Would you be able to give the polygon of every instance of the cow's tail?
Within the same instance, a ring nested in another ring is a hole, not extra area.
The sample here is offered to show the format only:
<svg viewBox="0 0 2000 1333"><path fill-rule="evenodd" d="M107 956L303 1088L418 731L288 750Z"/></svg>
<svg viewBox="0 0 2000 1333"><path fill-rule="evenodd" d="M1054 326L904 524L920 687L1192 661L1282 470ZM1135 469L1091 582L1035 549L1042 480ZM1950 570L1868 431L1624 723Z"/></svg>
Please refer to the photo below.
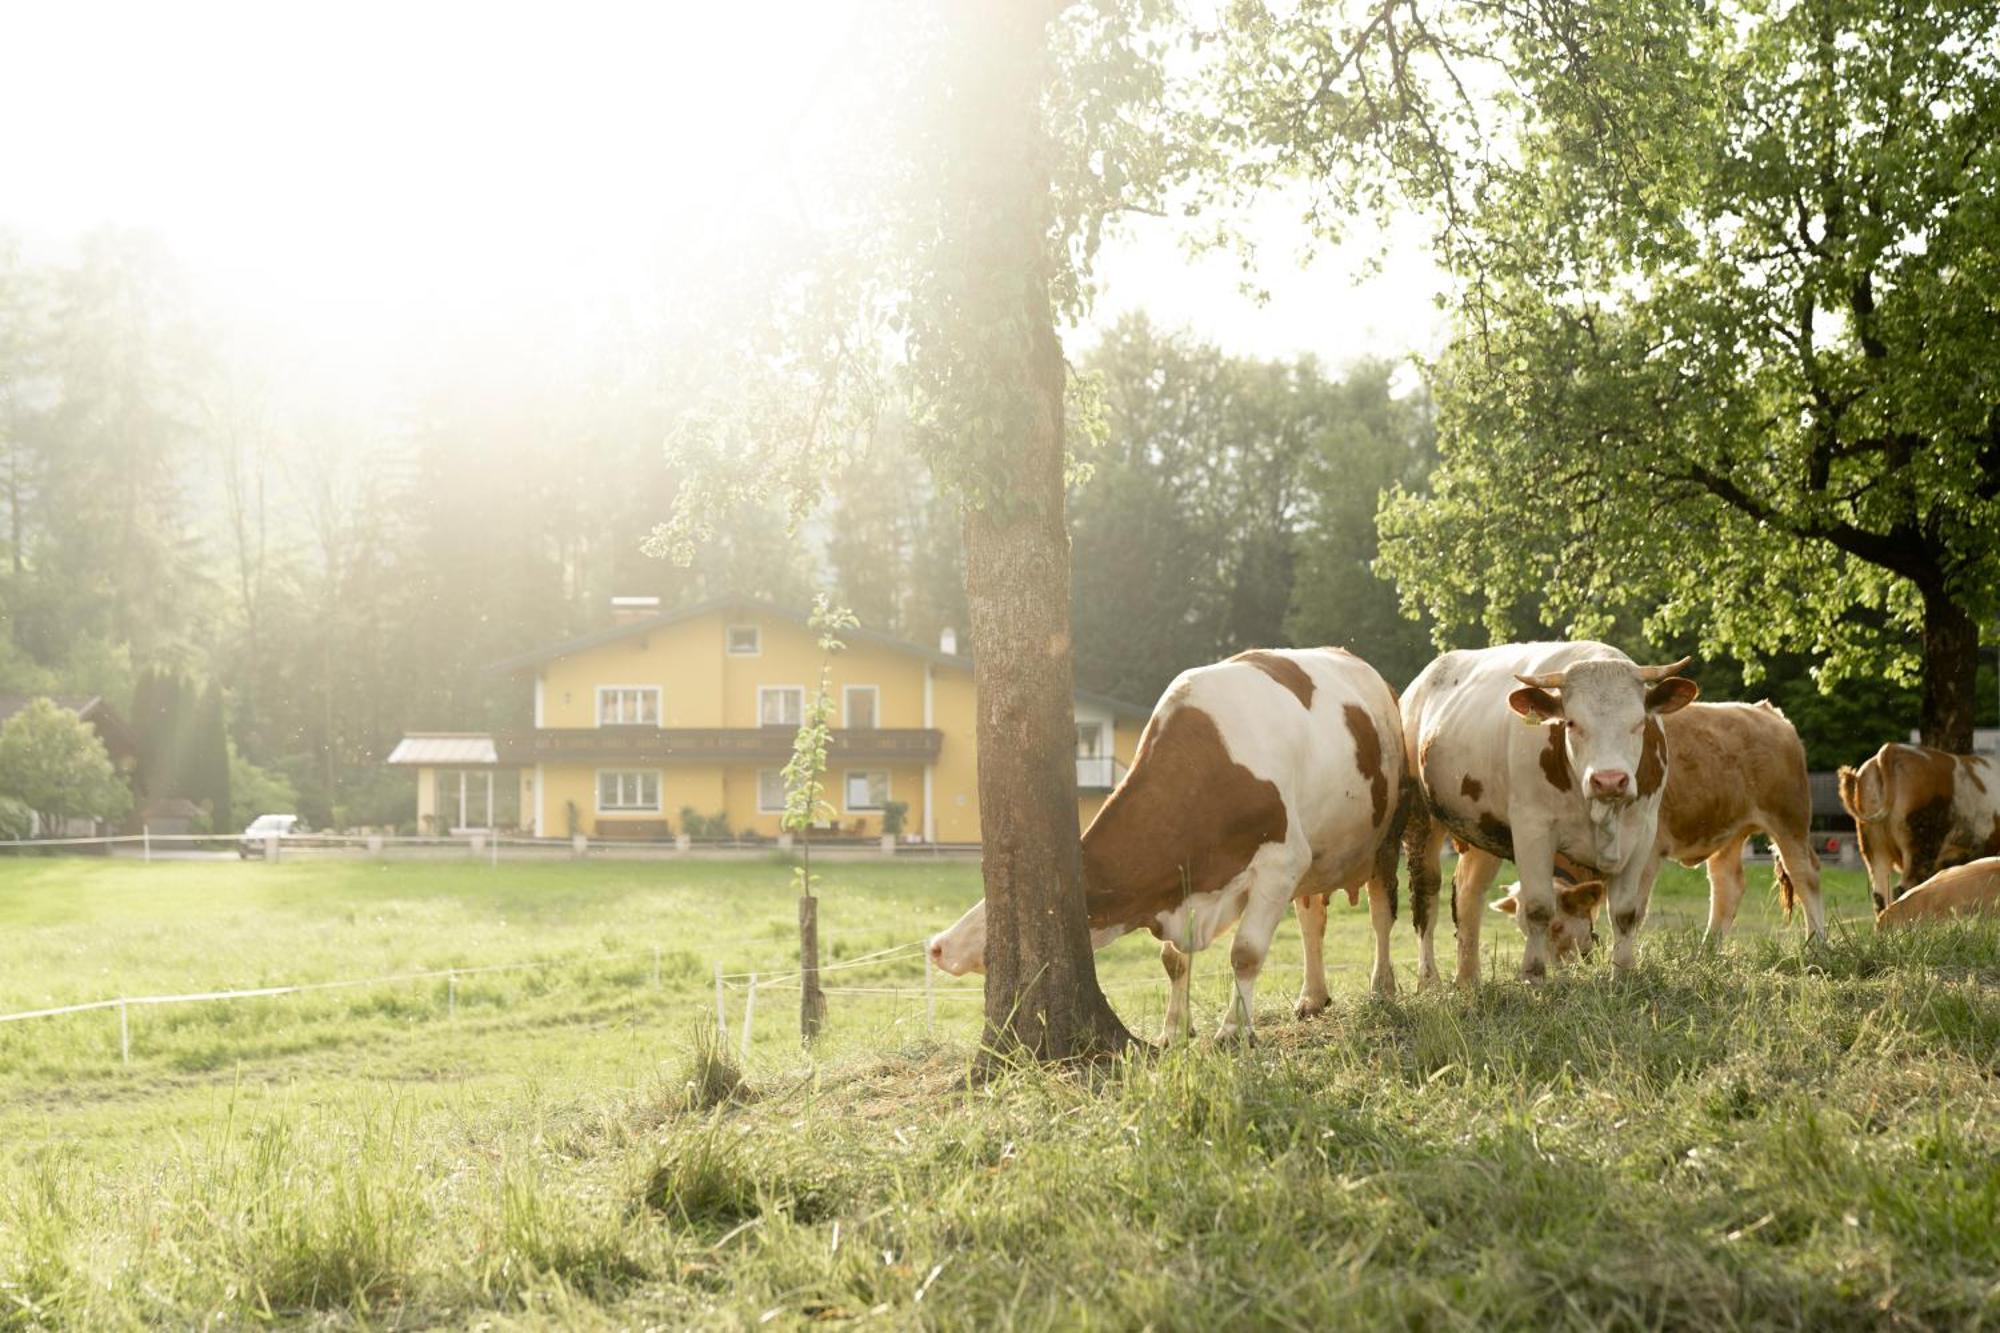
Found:
<svg viewBox="0 0 2000 1333"><path fill-rule="evenodd" d="M1400 794L1400 816L1403 825L1402 844L1409 866L1412 923L1420 935L1430 928L1440 884L1439 868L1431 844L1433 837L1433 816L1419 783L1413 778L1406 778Z"/></svg>
<svg viewBox="0 0 2000 1333"><path fill-rule="evenodd" d="M1853 818L1859 823L1876 823L1888 817L1887 788L1880 756L1869 760L1857 769L1843 766L1838 771L1839 794L1842 804Z"/></svg>
<svg viewBox="0 0 2000 1333"><path fill-rule="evenodd" d="M1389 825L1377 844L1372 872L1372 881L1381 884L1386 892L1392 921L1396 918L1399 909L1398 876L1397 870L1417 784L1406 778L1401 785Z"/></svg>

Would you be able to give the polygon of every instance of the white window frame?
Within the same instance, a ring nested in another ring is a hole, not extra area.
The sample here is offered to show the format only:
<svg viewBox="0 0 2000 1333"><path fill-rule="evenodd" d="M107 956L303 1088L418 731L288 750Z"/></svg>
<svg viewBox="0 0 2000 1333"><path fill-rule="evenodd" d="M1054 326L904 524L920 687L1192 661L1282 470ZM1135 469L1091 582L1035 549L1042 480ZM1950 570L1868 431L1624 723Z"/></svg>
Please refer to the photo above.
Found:
<svg viewBox="0 0 2000 1333"><path fill-rule="evenodd" d="M1084 750L1081 734L1078 738L1076 754L1078 758L1106 758L1106 744L1110 727L1100 719L1094 718L1077 719L1076 726L1080 734L1085 727L1096 728L1096 741L1088 751Z"/></svg>
<svg viewBox="0 0 2000 1333"><path fill-rule="evenodd" d="M664 790L663 771L657 768L607 768L595 770L593 777L593 802L596 814L600 816L617 816L637 814L661 814L664 810ZM654 800L652 806L634 805L603 806L603 778L609 775L620 777L649 777L653 780Z"/></svg>
<svg viewBox="0 0 2000 1333"><path fill-rule="evenodd" d="M725 655L730 656L755 657L761 656L761 626L752 625L728 625L725 630ZM752 636L753 646L746 650L737 648L732 639L739 631L746 631Z"/></svg>
<svg viewBox="0 0 2000 1333"><path fill-rule="evenodd" d="M757 698L757 723L758 727L771 726L797 727L803 725L806 692L803 685L769 685L758 687ZM798 702L798 717L796 721L788 722L765 722L765 696L780 693L796 695Z"/></svg>
<svg viewBox="0 0 2000 1333"><path fill-rule="evenodd" d="M854 724L851 715L851 696L857 692L868 692L873 698L871 729L881 729L880 690L879 686L871 684L855 684L842 687L842 728L852 728Z"/></svg>
<svg viewBox="0 0 2000 1333"><path fill-rule="evenodd" d="M650 726L659 727L664 725L664 707L663 688L657 685L624 684L620 685L598 685L595 690L596 708L596 726ZM650 724L642 721L605 721L605 696L613 694L648 694L653 696L654 721Z"/></svg>
<svg viewBox="0 0 2000 1333"><path fill-rule="evenodd" d="M758 812L762 814L777 814L782 815L785 811L785 790L782 769L764 769L758 771L757 806ZM775 806L766 804L765 799L764 781L767 776L778 779L779 800Z"/></svg>
<svg viewBox="0 0 2000 1333"><path fill-rule="evenodd" d="M886 768L865 769L851 769L842 771L841 790L843 811L852 814L880 814L894 798L892 772ZM856 777L869 777L880 775L883 780L883 791L881 804L857 806L851 803L851 784Z"/></svg>

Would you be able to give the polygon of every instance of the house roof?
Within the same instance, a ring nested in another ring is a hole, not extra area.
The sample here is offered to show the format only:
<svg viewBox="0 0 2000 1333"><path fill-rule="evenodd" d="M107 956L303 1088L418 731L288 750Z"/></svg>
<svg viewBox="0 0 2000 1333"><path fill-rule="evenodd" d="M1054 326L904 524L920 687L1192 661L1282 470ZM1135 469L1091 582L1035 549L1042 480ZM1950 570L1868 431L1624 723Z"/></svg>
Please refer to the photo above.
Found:
<svg viewBox="0 0 2000 1333"><path fill-rule="evenodd" d="M412 733L400 740L384 762L394 765L452 766L456 767L497 765L498 759L496 743L491 735L463 733Z"/></svg>
<svg viewBox="0 0 2000 1333"><path fill-rule="evenodd" d="M135 753L137 740L131 729L113 707L100 695L0 695L0 724L13 717L37 698L48 697L56 706L72 713L93 727L115 759L119 753Z"/></svg>
<svg viewBox="0 0 2000 1333"><path fill-rule="evenodd" d="M553 660L576 655L608 643L674 626L712 613L728 611L762 614L810 629L810 615L797 609L757 599L714 598L658 615L619 624L491 664L485 669L492 673L510 673L532 668ZM871 643L937 664L972 671L973 660L969 653L949 654L891 635L858 627L841 631L844 639ZM1075 698L1121 715L1140 718L1150 717L1151 708L1078 688Z"/></svg>

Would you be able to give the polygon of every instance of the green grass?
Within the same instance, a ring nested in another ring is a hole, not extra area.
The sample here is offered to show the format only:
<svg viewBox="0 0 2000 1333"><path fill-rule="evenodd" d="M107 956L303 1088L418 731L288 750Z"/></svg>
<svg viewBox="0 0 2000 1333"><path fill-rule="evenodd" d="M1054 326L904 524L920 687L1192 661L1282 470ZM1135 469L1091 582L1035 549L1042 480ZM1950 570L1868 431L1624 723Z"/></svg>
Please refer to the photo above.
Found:
<svg viewBox="0 0 2000 1333"><path fill-rule="evenodd" d="M831 1032L810 1059L796 1045L796 993L760 994L751 1057L712 1031L712 968L783 970L795 931L789 880L778 863L507 866L183 865L46 861L0 863L0 1011L97 998L539 960L538 969L461 980L454 1013L433 982L132 1012L133 1064L119 1064L115 1013L0 1024L0 1327L752 1327L855 1318L946 1327L1499 1326L1970 1326L2000 1304L2000 933L1973 925L1878 938L1867 930L1861 876L1829 873L1835 942L1817 951L1777 921L1766 873L1754 873L1739 938L1720 952L1700 944L1701 880L1670 868L1633 979L1591 966L1533 992L1510 980L1414 996L1408 927L1397 930L1400 1000L1366 997L1367 912L1336 909L1329 941L1336 1004L1315 1021L1291 1020L1299 946L1286 926L1260 995L1260 1042L1249 1051L1197 1045L1082 1075L1029 1070L969 1081L978 1004L948 991L929 1035L917 997L833 995ZM850 958L946 923L978 892L973 866L909 862L828 866L821 915L830 953ZM1099 959L1115 1001L1137 1030L1157 1028L1165 989L1147 940L1123 940ZM1196 959L1197 1021L1211 1029L1228 1001L1223 951ZM921 963L904 957L839 977L869 987L920 987ZM1502 976L1519 948L1514 927L1496 915L1486 928Z"/></svg>

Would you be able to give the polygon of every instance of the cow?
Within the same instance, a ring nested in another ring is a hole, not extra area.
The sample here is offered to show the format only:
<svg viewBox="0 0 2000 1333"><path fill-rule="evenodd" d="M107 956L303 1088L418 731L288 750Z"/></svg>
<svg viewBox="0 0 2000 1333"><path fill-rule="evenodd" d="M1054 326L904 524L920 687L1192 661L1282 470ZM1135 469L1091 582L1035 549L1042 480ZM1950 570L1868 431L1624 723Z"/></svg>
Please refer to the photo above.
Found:
<svg viewBox="0 0 2000 1333"><path fill-rule="evenodd" d="M1604 878L1615 934L1612 962L1622 971L1636 965L1635 935L1645 916L1659 810L1669 765L1662 718L1688 705L1699 693L1695 682L1679 674L1693 659L1643 668L1608 644L1580 642L1518 644L1445 653L1425 668L1401 700L1407 765L1416 784L1405 833L1412 889L1412 917L1419 936L1419 986L1435 984L1434 917L1443 841L1449 835L1490 857L1515 860L1521 875L1519 924L1525 937L1522 976L1533 984L1545 979L1552 960L1550 926L1559 908L1554 877L1559 858ZM1477 915L1488 882L1462 859L1452 907L1460 928L1458 979L1468 985L1478 980Z"/></svg>
<svg viewBox="0 0 2000 1333"><path fill-rule="evenodd" d="M1750 835L1762 832L1773 841L1780 900L1788 916L1801 901L1811 938L1824 943L1825 923L1818 860L1808 841L1811 807L1805 751L1795 729L1775 705L1760 703L1697 703L1661 717L1669 764L1655 837L1655 855L1646 875L1646 899L1665 859L1691 866L1705 862L1710 888L1707 936L1719 940L1732 930L1744 890L1741 847ZM1499 859L1479 848L1466 848L1454 874L1454 892L1474 902L1483 897L1498 871ZM1564 927L1570 947L1588 955L1592 939L1591 920L1560 910L1555 920ZM1477 951L1477 914L1470 926ZM1582 877L1565 867L1571 882Z"/></svg>
<svg viewBox="0 0 2000 1333"><path fill-rule="evenodd" d="M1327 895L1345 889L1352 903L1366 884L1377 947L1372 982L1378 994L1394 993L1388 940L1395 913L1403 746L1395 693L1370 666L1343 649L1252 650L1220 663L1183 672L1164 692L1141 736L1131 768L1082 836L1083 884L1093 949L1140 928L1158 936L1170 988L1164 1040L1173 1041L1187 1030L1190 957L1235 924L1231 956L1237 995L1216 1036L1249 1036L1255 983L1286 905L1297 900L1306 942L1306 980L1295 1009L1303 1018L1329 1003L1322 957ZM933 963L954 976L984 969L985 915L983 900L928 944Z"/></svg>
<svg viewBox="0 0 2000 1333"><path fill-rule="evenodd" d="M1974 915L2000 915L2000 857L1988 857L1940 871L1915 888L1904 893L1877 915L1876 924L1878 930L1908 926L1922 920Z"/></svg>
<svg viewBox="0 0 2000 1333"><path fill-rule="evenodd" d="M2000 764L1987 757L1956 755L1929 747L1891 742L1858 768L1839 769L1839 794L1842 805L1853 818L1876 912L1881 913L1897 898L1941 870L1976 858L2000 855ZM1901 881L1892 888L1892 873L1901 870Z"/></svg>

